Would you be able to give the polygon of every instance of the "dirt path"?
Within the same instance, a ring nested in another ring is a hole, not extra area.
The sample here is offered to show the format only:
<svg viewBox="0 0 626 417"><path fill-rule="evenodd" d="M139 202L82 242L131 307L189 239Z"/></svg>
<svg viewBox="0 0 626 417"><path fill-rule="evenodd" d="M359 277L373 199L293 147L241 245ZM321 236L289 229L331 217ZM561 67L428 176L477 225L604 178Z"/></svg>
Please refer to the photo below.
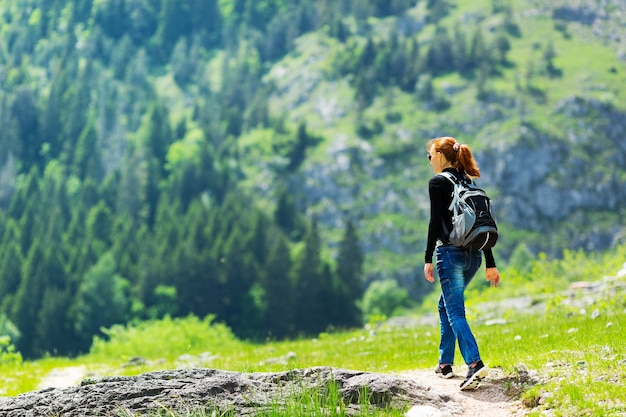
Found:
<svg viewBox="0 0 626 417"><path fill-rule="evenodd" d="M46 376L39 385L39 389L50 388L64 388L80 384L82 380L86 375L87 371L84 366L75 366L73 367L55 368L49 373Z"/></svg>
<svg viewBox="0 0 626 417"><path fill-rule="evenodd" d="M429 387L433 393L437 393L444 398L450 398L444 409L437 409L427 406L416 406L407 413L407 417L450 417L454 416L473 417L499 417L524 416L523 408L520 403L509 398L505 393L507 378L500 369L490 369L488 378L484 380L478 389L471 391L460 391L460 385L466 372L466 367L454 369L456 377L449 379L440 378L434 374L434 370L417 370L404 372L400 374L417 382L421 385Z"/></svg>

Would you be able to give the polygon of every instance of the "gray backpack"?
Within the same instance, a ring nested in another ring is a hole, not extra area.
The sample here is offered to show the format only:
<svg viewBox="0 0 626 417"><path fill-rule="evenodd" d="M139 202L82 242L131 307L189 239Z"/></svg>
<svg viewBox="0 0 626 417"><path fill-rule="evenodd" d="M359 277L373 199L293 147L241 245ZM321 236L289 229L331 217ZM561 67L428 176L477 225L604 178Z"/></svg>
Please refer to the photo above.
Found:
<svg viewBox="0 0 626 417"><path fill-rule="evenodd" d="M443 228L452 245L472 251L478 251L491 248L496 244L499 236L496 222L492 212L491 202L485 191L479 188L467 178L462 181L450 172L443 172L438 175L444 176L453 183L452 201L449 208L452 212L452 230L448 231L444 223Z"/></svg>

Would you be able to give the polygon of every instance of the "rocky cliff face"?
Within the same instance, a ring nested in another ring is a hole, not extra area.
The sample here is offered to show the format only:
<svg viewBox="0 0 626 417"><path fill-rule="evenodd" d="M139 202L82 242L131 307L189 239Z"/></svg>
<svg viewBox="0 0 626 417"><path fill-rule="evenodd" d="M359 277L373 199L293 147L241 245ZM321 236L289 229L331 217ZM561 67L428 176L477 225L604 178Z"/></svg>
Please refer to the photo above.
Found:
<svg viewBox="0 0 626 417"><path fill-rule="evenodd" d="M501 218L514 226L547 235L557 234L570 236L568 247L583 247L587 249L606 249L624 237L625 224L622 219L626 205L626 185L622 169L626 164L626 145L623 139L626 132L626 113L596 100L573 97L560 103L553 113L553 118L564 118L563 130L554 135L524 125L520 134L520 140L508 148L488 150L480 163L491 175L486 181L487 186L497 191L497 206Z"/></svg>
<svg viewBox="0 0 626 417"><path fill-rule="evenodd" d="M547 129L530 123L520 125L511 141L488 137L475 153L484 176L478 183L488 190L493 199L497 219L508 230L524 231L530 238L523 242L505 232L498 249L504 255L511 253L522 242L536 252L543 251L558 257L563 249L603 250L624 241L626 234L626 180L623 169L626 165L626 114L615 106L593 99L573 96L559 103L550 115L558 129ZM419 298L419 282L428 216L427 180L432 174L424 161L424 145L426 138L416 139L400 153L387 160L366 141L349 144L345 138L338 137L326 150L326 158L304 164L302 174L292 178L292 189L305 200L305 204L326 228L341 228L342 222L349 214L358 220L362 247L378 269L368 269L368 281L383 278L395 278ZM380 260L391 253L400 259L389 268Z"/></svg>

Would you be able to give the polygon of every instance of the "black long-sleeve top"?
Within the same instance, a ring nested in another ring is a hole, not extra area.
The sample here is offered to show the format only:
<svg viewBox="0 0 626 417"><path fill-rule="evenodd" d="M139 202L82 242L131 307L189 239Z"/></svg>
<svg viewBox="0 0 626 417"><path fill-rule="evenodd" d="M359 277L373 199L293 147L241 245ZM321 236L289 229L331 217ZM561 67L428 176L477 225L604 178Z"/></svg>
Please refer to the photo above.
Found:
<svg viewBox="0 0 626 417"><path fill-rule="evenodd" d="M442 225L444 222L448 231L452 230L452 214L449 208L452 201L453 185L450 180L440 175L436 175L429 180L430 212L430 218L428 232L428 237L425 255L425 263L432 263L434 251L439 239L444 245L449 244L448 237L444 231ZM487 249L483 251L487 268L496 267L494 257L491 249ZM455 168L447 168L443 170L451 173L461 180L463 177Z"/></svg>

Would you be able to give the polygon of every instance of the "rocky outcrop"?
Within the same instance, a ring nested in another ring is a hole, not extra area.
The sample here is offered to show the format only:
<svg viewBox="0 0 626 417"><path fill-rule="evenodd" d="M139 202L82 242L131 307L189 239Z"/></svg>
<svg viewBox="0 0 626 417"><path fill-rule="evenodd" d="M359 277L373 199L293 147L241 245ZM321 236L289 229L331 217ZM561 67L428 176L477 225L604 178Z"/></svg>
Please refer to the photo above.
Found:
<svg viewBox="0 0 626 417"><path fill-rule="evenodd" d="M427 405L440 408L450 399L444 395L438 394L412 380L389 375L326 367L312 368L275 373L241 373L209 369L185 369L153 372L131 377L110 377L94 380L86 379L78 386L63 389L51 388L0 400L0 415L6 417L71 416L105 416L128 415L138 416L155 415L160 412L172 412L187 416L190 411L208 410L217 412L221 415L253 416L264 410L282 406L301 393L331 393L335 387L349 415L363 415L362 407L397 407L405 409L415 405ZM367 400L362 399L365 391Z"/></svg>

